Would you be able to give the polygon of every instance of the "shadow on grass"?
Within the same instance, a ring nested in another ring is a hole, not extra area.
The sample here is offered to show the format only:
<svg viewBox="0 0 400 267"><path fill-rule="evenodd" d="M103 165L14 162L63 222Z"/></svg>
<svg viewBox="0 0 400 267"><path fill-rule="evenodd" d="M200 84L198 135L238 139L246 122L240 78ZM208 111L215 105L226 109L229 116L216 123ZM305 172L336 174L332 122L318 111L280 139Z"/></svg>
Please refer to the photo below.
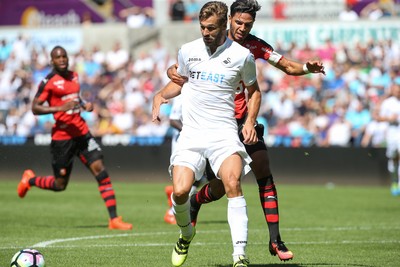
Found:
<svg viewBox="0 0 400 267"><path fill-rule="evenodd" d="M283 263L281 264L250 264L249 267L305 267L310 266L315 267L319 266L324 267L332 266L333 267L340 267L344 266L349 267L374 267L370 265L356 264L347 264L349 263L344 264L340 264L322 263L307 263L303 264L291 263ZM230 264L228 265L216 265L213 267L231 267L232 265Z"/></svg>

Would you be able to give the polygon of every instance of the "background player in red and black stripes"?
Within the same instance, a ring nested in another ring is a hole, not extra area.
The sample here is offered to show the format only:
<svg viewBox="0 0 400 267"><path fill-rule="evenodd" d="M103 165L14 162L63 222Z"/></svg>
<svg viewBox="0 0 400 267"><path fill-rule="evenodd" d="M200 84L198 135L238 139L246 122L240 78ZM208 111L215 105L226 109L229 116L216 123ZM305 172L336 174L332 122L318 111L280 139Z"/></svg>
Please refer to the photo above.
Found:
<svg viewBox="0 0 400 267"><path fill-rule="evenodd" d="M132 224L122 221L122 216L117 216L116 199L110 178L103 163L103 154L99 145L90 133L88 126L80 114L81 108L87 111L92 111L93 107L91 103L85 103L80 98L80 86L77 73L72 71L68 70L68 56L66 51L63 47L55 46L50 53L53 69L40 84L32 105L32 110L35 115L49 114L53 114L55 121L52 130L51 152L52 154L52 164L54 176L38 176L31 170L25 170L17 189L18 195L23 199L27 192L32 186L57 192L65 190L68 184L73 165L74 157L78 156L82 163L89 169L96 179L98 183L98 188L107 208L110 217L108 225L109 229L128 230L132 229Z"/></svg>
<svg viewBox="0 0 400 267"><path fill-rule="evenodd" d="M304 75L310 73L320 73L325 74L323 64L318 61L310 61L304 64L293 61L286 58L274 51L273 47L263 40L249 33L255 21L257 11L259 11L261 7L256 0L236 0L230 7L230 11L228 37L244 46L252 52L256 59L260 58L265 60L284 72L289 75ZM293 254L285 245L281 238L279 227L279 220L277 192L270 167L267 149L263 139L263 125L259 124L255 126L258 134L259 142L254 145L245 145L247 151L253 160L250 165L258 183L259 189L260 200L268 227L270 237L269 246L269 250L272 255L278 255L280 260L289 260L293 258ZM198 212L202 204L208 203L220 199L223 195L223 186L220 180L207 177L211 182L207 184L196 194L191 196L191 209L192 223L196 223ZM235 99L235 114L240 130L247 113L247 104L244 86L238 89ZM185 79L176 75L175 66L171 66L168 71L168 76L176 83L184 83Z"/></svg>

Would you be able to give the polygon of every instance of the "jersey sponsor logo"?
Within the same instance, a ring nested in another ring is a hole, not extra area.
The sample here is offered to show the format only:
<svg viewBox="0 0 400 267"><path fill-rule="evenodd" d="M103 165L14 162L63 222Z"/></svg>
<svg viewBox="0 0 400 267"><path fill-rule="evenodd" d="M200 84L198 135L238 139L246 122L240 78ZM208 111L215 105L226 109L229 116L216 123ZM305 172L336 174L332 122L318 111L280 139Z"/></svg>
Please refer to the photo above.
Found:
<svg viewBox="0 0 400 267"><path fill-rule="evenodd" d="M55 86L59 89L64 90L64 86L65 82L64 80L56 80L58 81L54 81L53 85L54 83L54 87Z"/></svg>
<svg viewBox="0 0 400 267"><path fill-rule="evenodd" d="M195 57L193 58L189 58L189 62L197 62L202 61L201 58L197 58Z"/></svg>
<svg viewBox="0 0 400 267"><path fill-rule="evenodd" d="M79 95L78 93L70 93L72 94L68 94L61 97L62 102L63 101L72 100L78 101Z"/></svg>
<svg viewBox="0 0 400 267"><path fill-rule="evenodd" d="M205 71L190 71L189 76L193 79L207 81L218 84L222 84L224 81L225 74L214 73Z"/></svg>

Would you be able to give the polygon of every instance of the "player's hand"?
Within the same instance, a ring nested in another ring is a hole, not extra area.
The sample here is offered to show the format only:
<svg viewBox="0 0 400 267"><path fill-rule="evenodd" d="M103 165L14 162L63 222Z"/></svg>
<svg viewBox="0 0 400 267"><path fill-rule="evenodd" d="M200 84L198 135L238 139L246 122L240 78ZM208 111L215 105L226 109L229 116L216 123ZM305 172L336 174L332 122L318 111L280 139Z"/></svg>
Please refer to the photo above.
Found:
<svg viewBox="0 0 400 267"><path fill-rule="evenodd" d="M177 72L178 64L176 63L168 68L167 72L167 76L169 77L171 81L181 86L186 82L187 82L188 78L180 75Z"/></svg>
<svg viewBox="0 0 400 267"><path fill-rule="evenodd" d="M325 75L325 72L323 64L321 61L308 61L306 64L308 69L310 72L311 73L321 73Z"/></svg>
<svg viewBox="0 0 400 267"><path fill-rule="evenodd" d="M254 125L249 123L245 123L242 130L243 138L243 143L247 145L252 145L258 142L257 132L256 131Z"/></svg>
<svg viewBox="0 0 400 267"><path fill-rule="evenodd" d="M77 109L81 107L80 106L79 102L75 101L70 101L66 103L59 107L59 111L61 111L65 112L71 110Z"/></svg>
<svg viewBox="0 0 400 267"><path fill-rule="evenodd" d="M161 121L159 117L160 109L161 105L169 102L168 100L164 98L158 93L153 97L152 114L152 120L153 122L157 122Z"/></svg>
<svg viewBox="0 0 400 267"><path fill-rule="evenodd" d="M93 110L93 104L90 102L86 102L82 107L85 111L92 112Z"/></svg>

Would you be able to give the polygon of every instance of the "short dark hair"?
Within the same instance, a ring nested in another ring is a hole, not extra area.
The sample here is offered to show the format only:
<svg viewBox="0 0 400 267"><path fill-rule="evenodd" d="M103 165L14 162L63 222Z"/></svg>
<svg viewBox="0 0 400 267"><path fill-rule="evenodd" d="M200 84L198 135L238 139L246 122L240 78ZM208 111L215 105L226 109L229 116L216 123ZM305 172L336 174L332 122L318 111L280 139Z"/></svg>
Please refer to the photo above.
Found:
<svg viewBox="0 0 400 267"><path fill-rule="evenodd" d="M202 21L214 15L217 15L219 19L219 25L227 25L228 8L226 4L220 1L210 1L205 4L201 9L199 13L199 21Z"/></svg>
<svg viewBox="0 0 400 267"><path fill-rule="evenodd" d="M258 12L261 8L261 7L256 0L235 0L230 7L230 15L233 16L237 13L246 13L250 14L253 18L255 21L257 10Z"/></svg>
<svg viewBox="0 0 400 267"><path fill-rule="evenodd" d="M61 46L58 45L56 46L51 50L50 55L52 58L54 53L54 52L59 49L63 50L66 54L66 50Z"/></svg>

